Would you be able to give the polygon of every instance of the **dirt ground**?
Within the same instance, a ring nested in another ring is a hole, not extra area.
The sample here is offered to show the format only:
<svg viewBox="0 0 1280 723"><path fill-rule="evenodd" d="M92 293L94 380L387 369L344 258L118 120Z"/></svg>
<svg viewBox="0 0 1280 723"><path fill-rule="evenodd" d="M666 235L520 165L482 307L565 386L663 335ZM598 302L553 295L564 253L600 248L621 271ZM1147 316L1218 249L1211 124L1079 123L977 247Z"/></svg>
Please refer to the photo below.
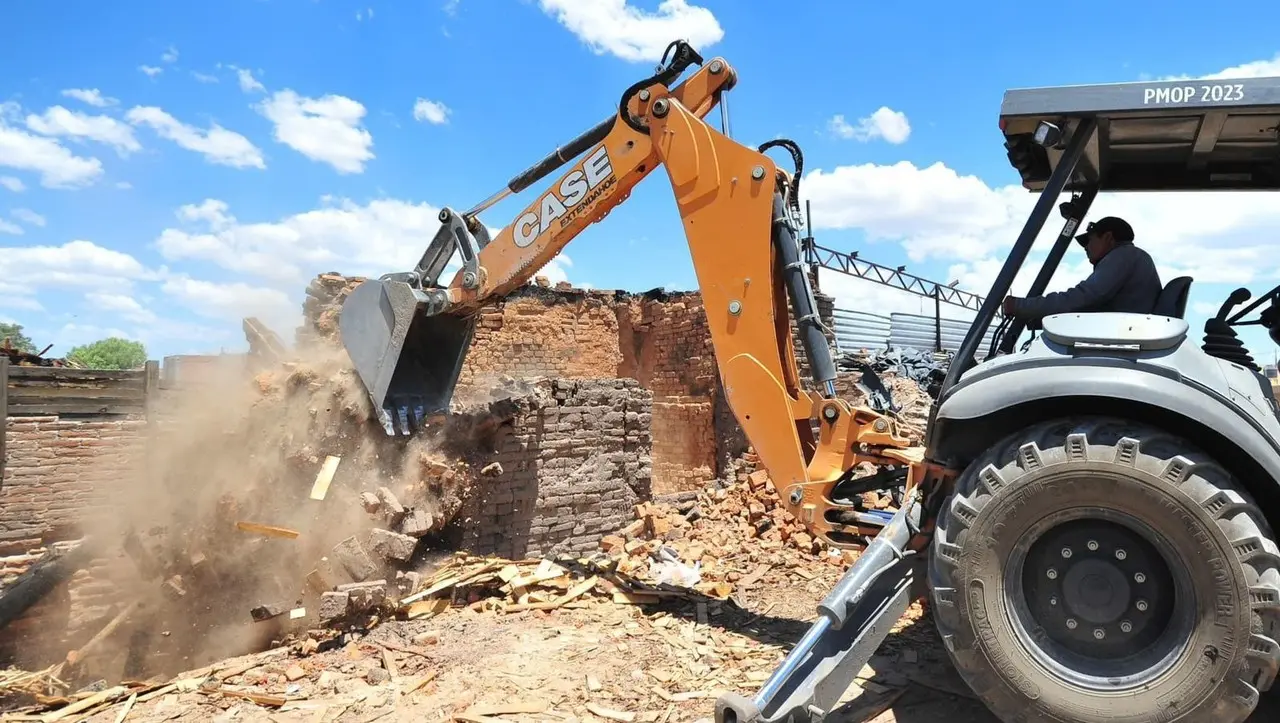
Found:
<svg viewBox="0 0 1280 723"><path fill-rule="evenodd" d="M765 576L758 587L743 594L746 611L727 604L701 624L695 605L685 602L639 607L598 600L586 609L525 612L505 615L458 608L426 621L391 621L304 658L284 650L220 662L224 688L273 693L288 699L284 704L267 706L199 691L197 680L132 704L126 720L138 723L168 721L273 721L281 723L460 721L491 723L498 721L711 721L716 695L727 689L750 695L807 627L813 607L840 571L834 568L803 585L785 584L796 577L783 571ZM840 723L1000 723L968 692L950 665L929 617L917 606L905 617L846 697L852 698L827 720ZM123 700L86 718L94 723L119 723L127 701ZM1250 720L1260 722L1280 717L1280 696L1271 695ZM397 676L387 680L385 654Z"/></svg>

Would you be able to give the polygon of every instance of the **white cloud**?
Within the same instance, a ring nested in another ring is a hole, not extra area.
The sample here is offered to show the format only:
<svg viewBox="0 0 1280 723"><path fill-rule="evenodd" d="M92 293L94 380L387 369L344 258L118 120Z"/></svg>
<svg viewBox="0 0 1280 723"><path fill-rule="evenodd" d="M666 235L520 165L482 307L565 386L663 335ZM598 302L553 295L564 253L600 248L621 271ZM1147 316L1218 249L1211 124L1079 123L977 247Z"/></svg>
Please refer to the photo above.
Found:
<svg viewBox="0 0 1280 723"><path fill-rule="evenodd" d="M135 107L126 114L127 120L135 125L149 125L160 136L176 143L182 148L203 154L208 162L239 168L251 167L261 169L266 168L261 151L244 136L213 123L207 131L182 123L158 107Z"/></svg>
<svg viewBox="0 0 1280 723"><path fill-rule="evenodd" d="M634 62L658 62L670 42L676 38L683 38L700 51L720 41L724 36L724 31L711 11L683 0L661 0L655 13L630 6L626 0L539 0L540 7L581 40L596 54L610 53L624 60Z"/></svg>
<svg viewBox="0 0 1280 723"><path fill-rule="evenodd" d="M445 0L442 9L444 13L450 16L455 16L458 8L460 4L460 0Z"/></svg>
<svg viewBox="0 0 1280 723"><path fill-rule="evenodd" d="M76 111L71 111L61 106L53 106L45 111L43 115L27 115L26 122L28 129L46 136L56 137L85 138L112 146L120 156L124 156L142 149L130 126L106 115L91 115Z"/></svg>
<svg viewBox="0 0 1280 723"><path fill-rule="evenodd" d="M76 188L91 185L103 174L102 164L97 158L77 156L55 139L32 134L7 124L4 113L0 113L0 166L39 173L41 185L47 188L62 189ZM12 191L15 185L21 186L20 180L17 184L4 183Z"/></svg>
<svg viewBox="0 0 1280 723"><path fill-rule="evenodd" d="M911 128L907 118L904 113L882 106L869 116L859 119L856 126L849 124L842 115L835 115L829 122L829 129L840 138L857 140L864 142L881 139L896 146L906 142L910 136Z"/></svg>
<svg viewBox="0 0 1280 723"><path fill-rule="evenodd" d="M3 187L14 193L21 193L26 189L25 184L18 178L10 176L0 176L0 187Z"/></svg>
<svg viewBox="0 0 1280 723"><path fill-rule="evenodd" d="M162 61L166 63L171 63L176 62L179 56L179 52L172 44L161 56Z"/></svg>
<svg viewBox="0 0 1280 723"><path fill-rule="evenodd" d="M161 287L162 291L187 308L200 315L212 319L231 321L250 316L260 317L271 328L290 330L301 321L300 306L281 290L251 285L242 282L228 283L218 283L182 276L166 280Z"/></svg>
<svg viewBox="0 0 1280 723"><path fill-rule="evenodd" d="M249 93L252 92L265 92L265 86L255 78L249 69L238 68L236 69L239 86L243 92Z"/></svg>
<svg viewBox="0 0 1280 723"><path fill-rule="evenodd" d="M203 222L208 224L212 229L217 230L225 227L235 220L227 214L229 206L224 201L213 199L207 199L198 205L186 204L180 207L176 213L179 219L188 222Z"/></svg>
<svg viewBox="0 0 1280 723"><path fill-rule="evenodd" d="M801 194L813 202L813 227L833 229L861 228L871 241L890 240L902 243L911 259L918 262L934 256L961 258L979 257L991 250L992 238L1023 221L1023 210L1035 201L1020 187L992 189L977 176L962 176L940 162L921 169L910 162L902 161L892 165L867 164L835 167L829 171L818 169L807 173L801 184ZM1002 244L1012 243L1014 236L999 239Z"/></svg>
<svg viewBox="0 0 1280 723"><path fill-rule="evenodd" d="M64 356L75 347L94 342L105 338L116 337L132 340L139 340L138 335L119 328L69 322L53 334L51 339L44 342L53 344L49 356Z"/></svg>
<svg viewBox="0 0 1280 723"><path fill-rule="evenodd" d="M0 277L13 287L10 291L16 294L34 295L37 289L44 288L76 289L84 291L112 291L125 294L135 281L153 278L154 274L146 269L139 261L129 254L105 248L89 241L75 240L56 246L30 246L11 248L0 254Z"/></svg>
<svg viewBox="0 0 1280 723"><path fill-rule="evenodd" d="M155 321L157 317L152 311L143 307L133 296L119 293L101 292L90 292L85 294L85 300L97 310L118 315L130 321L137 323L150 323Z"/></svg>
<svg viewBox="0 0 1280 723"><path fill-rule="evenodd" d="M8 294L0 295L0 308L14 309L26 311L32 311L37 312L44 311L44 306L37 300L28 296L17 296ZM9 323L14 323L6 318L0 316L0 321L9 321ZM0 285L1 291L4 285Z"/></svg>
<svg viewBox="0 0 1280 723"><path fill-rule="evenodd" d="M11 211L11 216L26 224L36 226L43 227L47 224L45 217L31 210L23 208L16 208Z"/></svg>
<svg viewBox="0 0 1280 723"><path fill-rule="evenodd" d="M120 181L115 184L116 189L126 190L132 188L132 184L126 181Z"/></svg>
<svg viewBox="0 0 1280 723"><path fill-rule="evenodd" d="M572 259L566 254L562 252L548 262L544 267L538 271L536 275L545 276L552 285L562 282L569 282L568 271L573 265ZM529 283L534 283L534 279L531 279ZM446 282L451 279L446 278Z"/></svg>
<svg viewBox="0 0 1280 723"><path fill-rule="evenodd" d="M145 74L149 77L153 78L155 77L163 72L163 68L145 65L141 65L137 67L139 71Z"/></svg>
<svg viewBox="0 0 1280 723"><path fill-rule="evenodd" d="M442 124L447 123L451 110L443 103L419 97L416 101L413 108L413 115L416 120L423 121L433 124Z"/></svg>
<svg viewBox="0 0 1280 723"><path fill-rule="evenodd" d="M1271 59L1254 61L1227 68L1221 71L1200 76L1180 75L1164 77L1160 80L1185 80L1194 77L1207 80L1218 79L1248 78L1280 76L1280 53Z"/></svg>
<svg viewBox="0 0 1280 723"><path fill-rule="evenodd" d="M365 163L375 157L371 149L373 142L371 134L360 125L367 109L361 104L349 98L332 94L317 98L302 97L290 89L275 93L256 107L259 112L274 123L274 139L313 160L327 163L340 173L363 173Z"/></svg>
<svg viewBox="0 0 1280 723"><path fill-rule="evenodd" d="M377 276L388 271L412 268L439 227L437 206L384 199L361 205L346 199L326 199L321 208L285 217L277 221L246 223L236 219L225 202L208 198L201 203L182 206L175 214L188 227L164 229L154 243L157 249L169 261L189 260L210 262L238 274L255 276L281 289L298 290L312 275L337 268L348 274Z"/></svg>
<svg viewBox="0 0 1280 723"><path fill-rule="evenodd" d="M963 261L970 271L987 262L989 273L979 274L984 279L992 279L999 264L989 265L1014 243L1037 196L1016 185L993 188L974 176L962 176L940 163L922 169L904 161L890 166L868 164L813 171L801 183L801 192L812 201L814 228L861 229L871 241L888 240L900 242L912 261L938 260ZM1090 219L1115 214L1132 223L1140 245L1154 253L1163 278L1190 273L1202 283L1247 283L1257 278L1271 278L1280 268L1264 240L1280 232L1280 208L1257 194L1217 192L1196 194L1152 193L1099 197L1090 212ZM1055 213L1043 229L1038 241L1047 246L1060 230L1061 220ZM977 289L976 284L962 281L961 288ZM1213 254L1205 254L1204 248L1214 248Z"/></svg>
<svg viewBox="0 0 1280 723"><path fill-rule="evenodd" d="M20 235L24 234L24 229L18 225L0 218L0 234Z"/></svg>
<svg viewBox="0 0 1280 723"><path fill-rule="evenodd" d="M220 83L220 80L217 76L196 71L192 71L191 76L200 83L213 84Z"/></svg>
<svg viewBox="0 0 1280 723"><path fill-rule="evenodd" d="M63 96L69 97L95 107L106 107L118 104L118 100L114 98L103 96L98 88L92 89L68 89L61 91Z"/></svg>

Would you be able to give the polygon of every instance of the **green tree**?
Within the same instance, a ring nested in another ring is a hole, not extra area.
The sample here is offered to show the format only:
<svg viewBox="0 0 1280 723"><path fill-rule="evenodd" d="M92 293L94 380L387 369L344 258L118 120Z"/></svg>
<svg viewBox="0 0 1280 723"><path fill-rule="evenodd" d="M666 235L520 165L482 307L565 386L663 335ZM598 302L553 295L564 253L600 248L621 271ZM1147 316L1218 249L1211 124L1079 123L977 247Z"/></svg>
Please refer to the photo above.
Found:
<svg viewBox="0 0 1280 723"><path fill-rule="evenodd" d="M8 338L11 345L14 349L24 352L33 354L38 351L30 337L24 334L22 325L14 323L0 322L0 345L3 345L4 338Z"/></svg>
<svg viewBox="0 0 1280 723"><path fill-rule="evenodd" d="M111 337L73 348L66 356L67 360L79 366L90 369L115 370L125 370L142 368L147 360L147 353L143 343L116 337Z"/></svg>

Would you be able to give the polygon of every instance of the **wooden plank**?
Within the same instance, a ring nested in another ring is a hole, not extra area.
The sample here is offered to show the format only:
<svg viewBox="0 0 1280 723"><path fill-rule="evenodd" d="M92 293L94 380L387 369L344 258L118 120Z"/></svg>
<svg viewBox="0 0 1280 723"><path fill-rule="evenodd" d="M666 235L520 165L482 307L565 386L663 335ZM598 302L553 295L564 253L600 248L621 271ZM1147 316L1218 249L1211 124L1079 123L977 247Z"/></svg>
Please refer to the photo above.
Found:
<svg viewBox="0 0 1280 723"><path fill-rule="evenodd" d="M76 369L65 367L15 367L11 370L13 378L30 379L41 379L65 382L124 381L142 381L145 376L145 371L139 370L94 370Z"/></svg>
<svg viewBox="0 0 1280 723"><path fill-rule="evenodd" d="M144 414L147 392L145 371L83 370L58 367L15 367L10 369L6 386L8 401L8 416L35 416L69 414Z"/></svg>
<svg viewBox="0 0 1280 723"><path fill-rule="evenodd" d="M246 521L237 521L236 526L239 530L247 532L260 534L265 536L292 539L296 538L300 535L298 531L287 528Z"/></svg>
<svg viewBox="0 0 1280 723"><path fill-rule="evenodd" d="M121 686L117 686L102 691L92 696L55 711L46 714L40 719L46 723L51 723L76 713L91 709L101 704L121 697L128 692L128 688Z"/></svg>
<svg viewBox="0 0 1280 723"><path fill-rule="evenodd" d="M159 387L160 369L159 362L155 360L148 360L144 367L145 381L143 402L146 409L146 417L149 426L155 422L155 410L159 401Z"/></svg>
<svg viewBox="0 0 1280 723"><path fill-rule="evenodd" d="M8 357L0 356L0 488L3 485L6 455L7 419L9 415L8 403L9 361Z"/></svg>
<svg viewBox="0 0 1280 723"><path fill-rule="evenodd" d="M35 367L14 367L10 382L15 387L41 388L50 387L79 388L111 388L115 387L142 390L147 384L144 376L136 376L124 378L92 379L82 378L32 377L24 372L33 369L40 369Z"/></svg>
<svg viewBox="0 0 1280 723"><path fill-rule="evenodd" d="M113 400L109 403L105 403L101 400L80 399L82 400L61 400L57 402L10 403L8 412L10 417L23 416L50 416L66 414L101 415L125 415L145 413L145 405L139 400Z"/></svg>
<svg viewBox="0 0 1280 723"><path fill-rule="evenodd" d="M140 404L144 402L146 397L145 390L140 386L136 388L123 388L119 385L108 387L54 386L50 385L27 386L11 385L9 394L12 402L29 404L35 401L60 401L68 399L111 400L121 399Z"/></svg>
<svg viewBox="0 0 1280 723"><path fill-rule="evenodd" d="M327 456L314 482L310 495L310 499L322 501L326 498L327 492L341 460L339 456Z"/></svg>

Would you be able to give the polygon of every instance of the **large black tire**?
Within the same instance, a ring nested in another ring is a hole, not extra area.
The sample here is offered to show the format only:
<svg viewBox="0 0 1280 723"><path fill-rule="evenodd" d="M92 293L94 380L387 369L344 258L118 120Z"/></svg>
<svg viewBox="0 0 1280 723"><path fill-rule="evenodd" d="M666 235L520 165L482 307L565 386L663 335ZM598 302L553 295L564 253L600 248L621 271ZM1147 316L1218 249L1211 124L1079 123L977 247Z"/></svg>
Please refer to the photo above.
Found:
<svg viewBox="0 0 1280 723"><path fill-rule="evenodd" d="M1244 490L1222 466L1184 440L1152 427L1114 419L1088 418L1044 422L1004 439L969 466L957 481L957 489L940 514L929 565L936 624L958 672L994 714L1007 723L1058 721L1073 723L1242 723L1256 707L1260 692L1271 688L1280 660L1280 554L1267 522ZM1110 670L1083 658L1101 650L1103 639L1114 651L1166 650L1164 669L1148 664L1146 674L1113 659ZM1083 507L1121 524L1075 520L1074 527L1048 528ZM1144 600L1157 582L1133 565L1165 571L1165 596ZM1122 691L1115 684L1121 675L1148 676ZM1106 617L1118 608L1129 621ZM1090 620L1077 620L1076 610L1086 610ZM1137 639L1162 629L1165 637ZM1096 540L1115 540L1110 551ZM1157 625L1167 612L1169 626Z"/></svg>

